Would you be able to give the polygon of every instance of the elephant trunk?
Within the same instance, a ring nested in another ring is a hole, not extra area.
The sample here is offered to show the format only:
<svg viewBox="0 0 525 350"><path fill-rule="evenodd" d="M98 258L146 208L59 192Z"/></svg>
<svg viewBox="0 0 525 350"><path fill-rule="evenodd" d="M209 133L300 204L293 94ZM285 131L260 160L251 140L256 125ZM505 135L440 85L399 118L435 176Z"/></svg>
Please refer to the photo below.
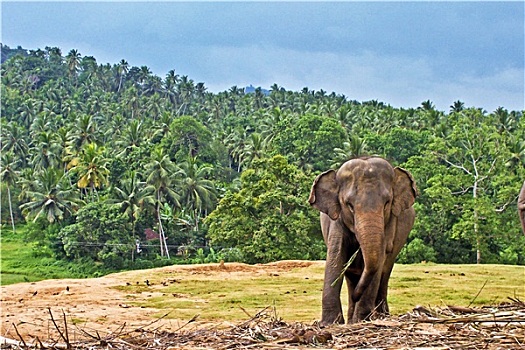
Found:
<svg viewBox="0 0 525 350"><path fill-rule="evenodd" d="M352 295L352 300L355 302L359 301L366 289L370 287L374 279L378 279L382 272L381 270L385 259L385 246L384 217L362 217L356 216L356 224L355 222L356 235L363 256L364 264L364 270Z"/></svg>

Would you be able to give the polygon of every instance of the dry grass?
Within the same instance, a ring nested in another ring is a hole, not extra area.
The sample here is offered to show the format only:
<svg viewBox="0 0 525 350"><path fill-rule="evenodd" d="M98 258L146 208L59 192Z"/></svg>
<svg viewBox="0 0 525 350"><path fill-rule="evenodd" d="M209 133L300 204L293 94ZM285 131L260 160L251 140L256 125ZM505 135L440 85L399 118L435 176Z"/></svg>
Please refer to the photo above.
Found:
<svg viewBox="0 0 525 350"><path fill-rule="evenodd" d="M525 302L511 298L512 302L480 308L451 307L431 309L417 306L412 312L396 317L391 317L348 325L334 325L322 328L316 324L308 325L299 322L287 323L278 318L274 308L265 308L246 321L227 327L191 327L194 317L174 331L166 331L155 324L156 320L142 327L130 327L125 324L113 330L97 330L75 327L83 336L83 340L71 340L67 317L63 314L62 323L49 311L55 334L54 338L44 342L39 339L28 341L15 329L19 339L1 338L2 348L23 349L35 347L39 348L66 349L160 349L270 349L303 349L307 348L324 349L427 349L431 350L460 349L491 349L498 350L523 348L525 344Z"/></svg>

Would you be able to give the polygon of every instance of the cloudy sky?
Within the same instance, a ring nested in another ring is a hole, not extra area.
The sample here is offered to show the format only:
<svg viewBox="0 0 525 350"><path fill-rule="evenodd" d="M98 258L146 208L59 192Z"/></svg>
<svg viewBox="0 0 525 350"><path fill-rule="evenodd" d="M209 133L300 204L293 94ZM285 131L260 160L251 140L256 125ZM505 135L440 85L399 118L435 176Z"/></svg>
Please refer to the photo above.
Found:
<svg viewBox="0 0 525 350"><path fill-rule="evenodd" d="M340 94L359 101L377 100L399 107L419 107L422 101L431 100L439 110L448 111L453 101L462 100L467 107L474 106L490 112L500 106L513 110L524 110L524 2L403 2L282 2L278 1L254 2L197 2L157 1L71 2L49 1L36 2L1 0L2 23L1 42L11 47L21 46L30 49L59 46L65 56L71 49L77 49L84 56L94 56L99 63L117 63L123 58L132 66L148 66L154 74L164 77L171 68L197 82L204 82L210 92L225 91L233 86L243 87L251 84L268 88L274 83L288 90L300 90L304 87Z"/></svg>

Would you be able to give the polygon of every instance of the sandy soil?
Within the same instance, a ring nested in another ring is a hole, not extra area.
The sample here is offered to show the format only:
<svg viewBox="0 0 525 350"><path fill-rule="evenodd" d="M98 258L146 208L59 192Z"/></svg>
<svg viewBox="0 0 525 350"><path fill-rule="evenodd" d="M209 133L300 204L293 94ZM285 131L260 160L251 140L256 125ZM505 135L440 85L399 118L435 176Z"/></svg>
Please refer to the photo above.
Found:
<svg viewBox="0 0 525 350"><path fill-rule="evenodd" d="M93 335L99 333L102 337L105 332L120 332L124 324L127 329L146 327L160 328L169 331L177 330L189 320L158 319L158 309L138 307L126 304L126 293L118 291L115 287L144 282L145 270L140 270L108 275L102 278L47 280L29 283L23 283L1 287L1 313L0 336L12 339L30 341L37 337L42 340L60 340L60 336L52 320L52 316L60 330L64 334L64 314L67 320L69 339L73 341L86 338L86 333ZM180 265L148 270L147 274L154 280L156 272L168 273L177 278L186 275L201 274L211 279L232 279L263 274L282 273L298 267L305 267L323 262L291 261L281 261L276 263L252 265L233 263L197 265ZM207 325L206 321L197 321L192 323L192 327ZM154 287L161 291L163 281L155 281ZM144 299L151 296L155 289L143 295Z"/></svg>

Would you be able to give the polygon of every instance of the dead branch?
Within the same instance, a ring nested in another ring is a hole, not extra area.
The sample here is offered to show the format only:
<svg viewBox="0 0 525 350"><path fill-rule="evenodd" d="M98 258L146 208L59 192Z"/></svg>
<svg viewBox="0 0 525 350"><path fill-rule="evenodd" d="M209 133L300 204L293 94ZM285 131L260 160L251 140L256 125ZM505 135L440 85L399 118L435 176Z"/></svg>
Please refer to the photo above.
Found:
<svg viewBox="0 0 525 350"><path fill-rule="evenodd" d="M48 306L48 311L50 315L51 320L56 329L60 336L65 342L66 346L67 349L71 349L71 344L70 344L68 339L63 333L58 326L53 316L51 309ZM67 332L67 323L66 325L66 334ZM65 319L65 314L64 316L64 321Z"/></svg>

